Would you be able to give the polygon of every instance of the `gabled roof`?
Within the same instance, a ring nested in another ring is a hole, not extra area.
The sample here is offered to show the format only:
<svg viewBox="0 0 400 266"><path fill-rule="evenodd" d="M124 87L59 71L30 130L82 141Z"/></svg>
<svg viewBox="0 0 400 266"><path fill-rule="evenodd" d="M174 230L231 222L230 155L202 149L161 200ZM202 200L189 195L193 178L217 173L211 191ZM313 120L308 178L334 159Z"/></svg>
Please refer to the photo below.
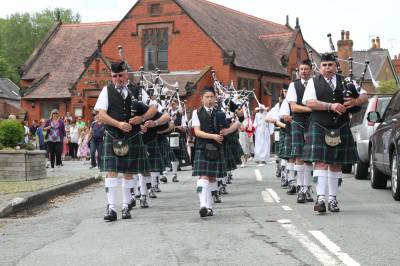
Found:
<svg viewBox="0 0 400 266"><path fill-rule="evenodd" d="M374 79L378 81L378 76L384 65L387 60L388 60L391 66L394 76L396 76L390 57L389 51L386 49L369 49L371 50L359 51L353 51L353 60L357 62L364 63L367 59L370 63L369 64ZM365 65L357 64L353 64L353 72L356 77L360 77ZM371 78L369 71L367 71L365 78L366 80L370 80Z"/></svg>
<svg viewBox="0 0 400 266"><path fill-rule="evenodd" d="M233 57L233 64L238 67L263 71L288 76L287 69L274 57L274 52L265 46L262 40L259 39L259 36L279 33L292 32L288 27L233 10L220 5L203 0L174 0L198 25L225 53Z"/></svg>
<svg viewBox="0 0 400 266"><path fill-rule="evenodd" d="M21 98L19 93L20 89L17 85L10 80L6 78L0 78L0 98L8 99L11 100L20 101Z"/></svg>
<svg viewBox="0 0 400 266"><path fill-rule="evenodd" d="M294 40L298 33L298 31L295 31L291 32L276 33L265 35L259 36L260 40L262 40L264 44L273 54L278 62L282 62L281 61L284 56L288 56L290 52L293 47L293 44Z"/></svg>
<svg viewBox="0 0 400 266"><path fill-rule="evenodd" d="M99 23L63 24L59 25L45 42L42 42L42 47L38 47L35 51L35 55L30 57L27 62L25 72L22 77L23 80L35 80L40 79L48 74L48 77L39 84L34 83L34 88L29 89L23 98L68 98L71 96L68 89L74 84L84 69L84 63L85 59L91 56L97 48L97 44L98 40L103 40L110 33L118 22L101 22Z"/></svg>

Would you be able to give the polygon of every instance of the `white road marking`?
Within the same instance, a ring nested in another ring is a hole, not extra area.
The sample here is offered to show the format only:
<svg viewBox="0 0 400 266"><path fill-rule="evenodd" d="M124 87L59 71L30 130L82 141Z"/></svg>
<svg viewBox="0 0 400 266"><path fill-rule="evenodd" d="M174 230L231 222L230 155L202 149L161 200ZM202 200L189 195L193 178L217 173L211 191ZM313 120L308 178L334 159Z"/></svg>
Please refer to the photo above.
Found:
<svg viewBox="0 0 400 266"><path fill-rule="evenodd" d="M258 181L262 181L263 178L262 177L261 171L259 169L255 169L254 171L256 176L256 180Z"/></svg>
<svg viewBox="0 0 400 266"><path fill-rule="evenodd" d="M281 219L283 220L278 220L278 223L280 223L282 227L286 229L289 234L290 235L303 245L306 249L308 249L315 258L323 265L338 265L338 263L334 257L333 257L322 249L305 235L300 232L292 223L291 225L291 221L286 219Z"/></svg>
<svg viewBox="0 0 400 266"><path fill-rule="evenodd" d="M264 202L269 203L273 203L274 201L270 195L267 191L262 191L261 194L264 201Z"/></svg>
<svg viewBox="0 0 400 266"><path fill-rule="evenodd" d="M331 241L325 234L320 231L309 231L313 236L331 252L339 258L345 265L354 266L359 266L360 264L353 259L346 253L341 250L341 248Z"/></svg>
<svg viewBox="0 0 400 266"><path fill-rule="evenodd" d="M280 203L280 198L276 192L272 189L270 188L268 188L266 189L274 200L278 203Z"/></svg>
<svg viewBox="0 0 400 266"><path fill-rule="evenodd" d="M292 211L292 208L288 206L284 205L282 205L283 210L288 211Z"/></svg>

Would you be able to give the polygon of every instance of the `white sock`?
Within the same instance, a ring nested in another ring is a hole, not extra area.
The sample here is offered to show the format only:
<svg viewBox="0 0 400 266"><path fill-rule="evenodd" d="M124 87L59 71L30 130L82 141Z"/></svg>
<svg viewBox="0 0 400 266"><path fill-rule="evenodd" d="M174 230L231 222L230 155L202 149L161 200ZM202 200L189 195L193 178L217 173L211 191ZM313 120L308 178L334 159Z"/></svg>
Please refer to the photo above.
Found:
<svg viewBox="0 0 400 266"><path fill-rule="evenodd" d="M342 172L336 172L328 171L328 182L329 196L329 200L333 200L336 199L337 192L338 190L338 181L342 176Z"/></svg>
<svg viewBox="0 0 400 266"><path fill-rule="evenodd" d="M128 207L128 204L130 200L131 196L131 190L134 186L134 182L133 179L129 180L124 178L122 180L122 188L123 202L122 208L124 208Z"/></svg>
<svg viewBox="0 0 400 266"><path fill-rule="evenodd" d="M281 159L280 162L281 167L286 167L288 162L286 159Z"/></svg>
<svg viewBox="0 0 400 266"><path fill-rule="evenodd" d="M119 179L117 178L111 178L107 177L106 179L105 177L105 185L107 193L107 199L109 208L114 210L115 212L116 208L116 202L117 188L119 184Z"/></svg>
<svg viewBox="0 0 400 266"><path fill-rule="evenodd" d="M177 161L173 162L171 162L172 166L172 172L175 176L177 174L178 166L179 166L179 162Z"/></svg>
<svg viewBox="0 0 400 266"><path fill-rule="evenodd" d="M151 176L151 185L153 188L157 186L157 178L159 174L159 172L150 172Z"/></svg>
<svg viewBox="0 0 400 266"><path fill-rule="evenodd" d="M210 209L213 209L213 202L212 191L218 191L218 189L217 182L214 182L209 184L209 193L207 193L207 205L206 207Z"/></svg>
<svg viewBox="0 0 400 266"><path fill-rule="evenodd" d="M317 194L319 198L317 199L321 200L325 200L326 191L328 178L328 170L314 170L314 175L318 177L318 181L316 187Z"/></svg>
<svg viewBox="0 0 400 266"><path fill-rule="evenodd" d="M148 195L148 192L146 183L147 177L142 175L143 174L139 174L139 181L140 191L141 195Z"/></svg>
<svg viewBox="0 0 400 266"><path fill-rule="evenodd" d="M197 182L197 190L199 197L200 204L200 208L205 207L207 207L207 194L209 191L208 186L209 188L209 182L208 180L200 179Z"/></svg>
<svg viewBox="0 0 400 266"><path fill-rule="evenodd" d="M225 176L222 180L222 184L225 185L226 185L228 180L228 176Z"/></svg>
<svg viewBox="0 0 400 266"><path fill-rule="evenodd" d="M135 195L135 190L137 190L138 183L139 177L138 175L134 175L132 180L133 180L132 194Z"/></svg>
<svg viewBox="0 0 400 266"><path fill-rule="evenodd" d="M296 174L296 178L297 186L300 186L301 188L305 185L303 184L304 176L304 165L294 165L294 169Z"/></svg>
<svg viewBox="0 0 400 266"><path fill-rule="evenodd" d="M294 181L295 180L294 177L294 163L287 163L287 179L290 183L290 181Z"/></svg>
<svg viewBox="0 0 400 266"><path fill-rule="evenodd" d="M310 185L311 173L313 169L313 166L308 164L305 164L304 167L303 183L304 187L303 192L306 192L308 188Z"/></svg>

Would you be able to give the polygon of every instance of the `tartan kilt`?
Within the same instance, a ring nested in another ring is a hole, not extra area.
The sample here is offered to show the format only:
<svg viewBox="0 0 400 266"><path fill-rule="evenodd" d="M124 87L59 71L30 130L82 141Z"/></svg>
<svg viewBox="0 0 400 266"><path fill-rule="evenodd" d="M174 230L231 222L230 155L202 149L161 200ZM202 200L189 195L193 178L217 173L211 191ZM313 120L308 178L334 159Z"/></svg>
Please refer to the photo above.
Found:
<svg viewBox="0 0 400 266"><path fill-rule="evenodd" d="M235 158L235 162L237 165L242 163L241 161L241 157L244 156L244 153L237 134L236 133L233 137L232 141L233 145L233 149L232 151L234 154Z"/></svg>
<svg viewBox="0 0 400 266"><path fill-rule="evenodd" d="M288 159L292 158L291 152L292 150L292 140L291 133L287 133L292 131L290 127L290 131L288 127L287 132L285 128L285 131L281 130L280 133L280 140L279 149L280 147L279 157L284 159ZM290 126L290 124L286 124L286 127Z"/></svg>
<svg viewBox="0 0 400 266"><path fill-rule="evenodd" d="M167 167L171 168L172 167L171 162L173 161L177 161L177 160L174 153L170 147L169 148L169 143L167 138L166 135L163 135L161 134L157 136L157 138L161 152L164 163L164 166Z"/></svg>
<svg viewBox="0 0 400 266"><path fill-rule="evenodd" d="M153 138L155 139L150 141L146 144L147 155L148 154L149 167L149 171L152 172L160 172L164 171L166 166L163 157L162 151L159 144L158 143L157 138Z"/></svg>
<svg viewBox="0 0 400 266"><path fill-rule="evenodd" d="M139 173L148 172L149 168L148 156L147 155L146 148L143 142L141 134L138 134L134 137L130 137L128 142L129 146L129 153L125 156L118 156L114 154L113 149L113 136L118 137L115 135L111 135L106 131L104 136L103 151L101 167L101 172L114 172L128 174L134 174Z"/></svg>
<svg viewBox="0 0 400 266"><path fill-rule="evenodd" d="M221 178L226 176L227 174L225 166L225 161L223 150L220 151L220 157L218 160L212 161L205 159L204 155L204 151L200 149L196 149L195 152L193 167L193 171L192 176L200 176L219 177Z"/></svg>
<svg viewBox="0 0 400 266"><path fill-rule="evenodd" d="M173 152L174 154L176 159L180 161L179 162L180 166L189 166L191 161L187 150L185 139L182 135L180 135L179 140L179 148L170 148Z"/></svg>
<svg viewBox="0 0 400 266"><path fill-rule="evenodd" d="M315 162L320 162L328 164L334 164L338 165L351 164L356 163L357 159L357 155L354 140L348 124L343 125L340 129L340 133L341 143L335 147L331 147L325 144L325 128L316 122L314 121L310 121L309 133L307 135L302 158L304 161Z"/></svg>
<svg viewBox="0 0 400 266"><path fill-rule="evenodd" d="M237 165L236 160L237 150L235 146L234 139L233 141L234 136L225 136L224 142L223 143L223 147L225 167L228 172L237 168L236 163Z"/></svg>
<svg viewBox="0 0 400 266"><path fill-rule="evenodd" d="M308 133L308 121L292 121L291 126L291 134L292 142L291 140L292 145L291 150L291 156L294 157L299 157L303 155L303 150L305 142L305 138L304 135Z"/></svg>

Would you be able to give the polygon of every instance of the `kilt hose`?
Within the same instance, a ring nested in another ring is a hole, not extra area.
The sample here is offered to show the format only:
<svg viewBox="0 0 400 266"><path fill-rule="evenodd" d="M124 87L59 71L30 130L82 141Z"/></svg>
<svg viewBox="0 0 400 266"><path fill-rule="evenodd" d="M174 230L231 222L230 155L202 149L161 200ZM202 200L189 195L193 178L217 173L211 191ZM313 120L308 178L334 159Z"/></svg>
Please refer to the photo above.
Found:
<svg viewBox="0 0 400 266"><path fill-rule="evenodd" d="M152 172L162 172L164 171L166 166L163 157L162 151L160 146L156 138L153 139L145 144L148 157L149 165L149 171Z"/></svg>
<svg viewBox="0 0 400 266"><path fill-rule="evenodd" d="M149 171L149 163L145 145L143 142L141 133L136 133L128 137L129 153L125 156L118 156L114 154L113 147L113 139L120 137L124 135L119 135L106 131L104 137L103 152L101 168L101 172L112 172L128 174L144 173Z"/></svg>
<svg viewBox="0 0 400 266"><path fill-rule="evenodd" d="M220 158L214 161L208 160L204 157L204 151L201 149L196 149L195 151L193 171L192 176L206 176L211 177L222 178L226 176L227 174L225 165L225 161L223 149L222 147L220 150Z"/></svg>
<svg viewBox="0 0 400 266"><path fill-rule="evenodd" d="M292 158L291 152L292 148L291 126L290 124L286 124L286 128L285 129L280 131L280 138L279 149L280 147L279 157L283 159L288 159Z"/></svg>
<svg viewBox="0 0 400 266"><path fill-rule="evenodd" d="M177 148L171 148L174 154L176 159L179 160L179 166L187 166L191 164L191 161L187 150L186 141L184 137L184 135L180 134L179 139L179 147Z"/></svg>
<svg viewBox="0 0 400 266"><path fill-rule="evenodd" d="M292 121L291 126L291 134L292 142L291 153L292 157L299 157L303 155L303 150L305 142L305 135L308 134L308 121Z"/></svg>
<svg viewBox="0 0 400 266"><path fill-rule="evenodd" d="M237 167L237 162L236 164L237 157L236 159L237 151L234 141L235 136L229 135L224 137L223 148L224 155L225 157L224 159L226 171L230 171L236 169Z"/></svg>
<svg viewBox="0 0 400 266"><path fill-rule="evenodd" d="M325 142L325 128L316 122L314 121L310 121L309 133L307 135L302 158L304 161L313 162L323 162L321 163L340 165L357 163L357 156L354 139L350 130L349 124L344 124L340 129L340 134L341 142L338 146L334 147L328 146Z"/></svg>

